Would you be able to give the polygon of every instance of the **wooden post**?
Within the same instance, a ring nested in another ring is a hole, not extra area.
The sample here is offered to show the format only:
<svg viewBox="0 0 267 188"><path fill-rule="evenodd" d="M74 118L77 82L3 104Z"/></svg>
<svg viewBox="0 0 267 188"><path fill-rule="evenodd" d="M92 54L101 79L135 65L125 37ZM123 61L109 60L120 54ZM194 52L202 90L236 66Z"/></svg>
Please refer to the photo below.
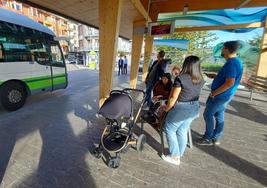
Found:
<svg viewBox="0 0 267 188"><path fill-rule="evenodd" d="M265 22L263 35L262 39L261 50L259 59L259 63L258 63L256 75L259 76L263 77L267 77L267 18L266 16Z"/></svg>
<svg viewBox="0 0 267 188"><path fill-rule="evenodd" d="M148 34L146 34L145 41L144 59L143 69L142 76L142 81L145 81L145 79L148 73L148 69L151 58L151 55L153 47L153 40L154 38Z"/></svg>
<svg viewBox="0 0 267 188"><path fill-rule="evenodd" d="M99 33L100 39L99 43L100 51L99 56L100 54L99 75L99 103L100 107L103 104L112 88L113 81L113 77L115 58L117 50L117 45L118 35L120 23L121 13L121 9L123 0L114 0L110 1L104 0L99 0Z"/></svg>
<svg viewBox="0 0 267 188"><path fill-rule="evenodd" d="M146 27L145 26L145 21L143 22L134 23L133 31L132 44L132 52L131 63L130 80L130 87L132 88L136 88L137 82L137 78L138 74L139 64L141 53L142 46L143 42L143 33L142 28Z"/></svg>

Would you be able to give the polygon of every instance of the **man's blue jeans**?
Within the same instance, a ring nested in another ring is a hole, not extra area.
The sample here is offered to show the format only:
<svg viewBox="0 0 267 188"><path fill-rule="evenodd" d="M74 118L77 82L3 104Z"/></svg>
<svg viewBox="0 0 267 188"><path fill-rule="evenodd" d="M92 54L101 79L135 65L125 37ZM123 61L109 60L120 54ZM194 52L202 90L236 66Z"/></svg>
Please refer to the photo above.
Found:
<svg viewBox="0 0 267 188"><path fill-rule="evenodd" d="M205 120L206 126L206 131L204 136L207 140L211 141L212 139L217 140L219 140L221 137L223 133L224 123L224 113L227 105L231 100L232 99L222 100L224 99L211 98L209 97L206 103L206 107L203 115Z"/></svg>
<svg viewBox="0 0 267 188"><path fill-rule="evenodd" d="M165 121L165 128L170 155L171 157L178 156L183 156L187 144L188 138L187 134L191 124L193 120L197 117L198 117L199 111L199 104L198 100L193 102L177 102L173 109L170 110L167 115Z"/></svg>
<svg viewBox="0 0 267 188"><path fill-rule="evenodd" d="M152 102L151 95L153 89L153 85L152 81L150 81L148 80L146 84L146 97L145 102L146 102L148 107L150 107Z"/></svg>

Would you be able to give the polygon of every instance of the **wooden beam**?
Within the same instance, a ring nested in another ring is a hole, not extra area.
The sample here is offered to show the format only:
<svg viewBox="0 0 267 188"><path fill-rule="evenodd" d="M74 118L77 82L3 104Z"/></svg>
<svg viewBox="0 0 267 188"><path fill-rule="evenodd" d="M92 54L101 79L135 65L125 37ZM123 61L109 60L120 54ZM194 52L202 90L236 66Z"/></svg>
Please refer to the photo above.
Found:
<svg viewBox="0 0 267 188"><path fill-rule="evenodd" d="M261 50L259 59L259 63L258 63L256 75L258 76L265 77L266 79L267 75L267 18L266 16L264 30L262 39Z"/></svg>
<svg viewBox="0 0 267 188"><path fill-rule="evenodd" d="M117 42L121 16L121 12L122 4L123 0L115 0L109 1L103 0L99 0L99 34L100 40L99 44L100 50L99 49L100 54L99 75L99 105L101 106L104 102L108 96L112 88L115 57L117 52Z"/></svg>
<svg viewBox="0 0 267 188"><path fill-rule="evenodd" d="M212 26L195 27L189 27L179 28L175 28L174 32L189 32L196 31L213 30L228 30L242 28L255 28L264 27L264 24L266 23L258 22L254 22L256 23L246 24L238 24L228 25Z"/></svg>
<svg viewBox="0 0 267 188"><path fill-rule="evenodd" d="M145 42L144 57L144 61L142 75L142 81L145 81L146 76L147 76L149 64L151 60L151 56L153 47L153 43L154 37L149 35L150 34L146 34L145 38Z"/></svg>
<svg viewBox="0 0 267 188"><path fill-rule="evenodd" d="M139 1L141 0L131 0L132 3L139 12L144 18L146 20L149 22L151 22L151 19L149 15L148 14L148 13L141 2Z"/></svg>
<svg viewBox="0 0 267 188"><path fill-rule="evenodd" d="M143 41L143 34L139 33L141 34L135 33L133 31L132 44L132 50L131 63L130 80L130 87L132 88L136 88L137 82L138 72L140 60L141 52ZM138 23L134 23L134 27L133 29L137 28L136 27L144 26L145 21L142 25L139 21Z"/></svg>

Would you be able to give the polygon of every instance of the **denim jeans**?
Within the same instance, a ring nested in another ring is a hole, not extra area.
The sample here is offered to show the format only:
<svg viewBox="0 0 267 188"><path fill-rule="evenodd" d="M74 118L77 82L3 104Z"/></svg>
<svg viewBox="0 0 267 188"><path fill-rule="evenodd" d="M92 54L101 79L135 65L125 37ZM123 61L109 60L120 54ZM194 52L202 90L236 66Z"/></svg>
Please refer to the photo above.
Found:
<svg viewBox="0 0 267 188"><path fill-rule="evenodd" d="M220 139L223 133L224 123L224 114L227 104L232 100L230 99L224 100L215 98L208 98L207 102L206 103L206 107L203 115L206 125L206 129L204 137L208 140L211 141L211 139L218 140ZM215 123L214 121L215 118Z"/></svg>
<svg viewBox="0 0 267 188"><path fill-rule="evenodd" d="M199 103L200 102L197 101L193 102L177 102L173 109L169 111L165 120L165 128L169 150L171 156L183 156L187 144L188 138L187 134L193 120L197 117L198 117L199 111Z"/></svg>
<svg viewBox="0 0 267 188"><path fill-rule="evenodd" d="M146 84L146 95L145 102L146 102L148 107L150 107L152 102L151 95L153 88L153 82L148 80Z"/></svg>

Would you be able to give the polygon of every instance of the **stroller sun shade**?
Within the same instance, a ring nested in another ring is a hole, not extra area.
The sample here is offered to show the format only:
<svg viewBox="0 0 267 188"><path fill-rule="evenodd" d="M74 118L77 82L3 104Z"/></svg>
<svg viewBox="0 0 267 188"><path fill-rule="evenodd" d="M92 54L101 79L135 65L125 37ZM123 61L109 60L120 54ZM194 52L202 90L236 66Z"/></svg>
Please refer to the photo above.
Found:
<svg viewBox="0 0 267 188"><path fill-rule="evenodd" d="M104 103L101 107L99 111L99 114L106 118L111 119L118 119L122 117L126 118L130 118L131 116L131 112L132 104L130 96L120 93L112 93L110 96Z"/></svg>

